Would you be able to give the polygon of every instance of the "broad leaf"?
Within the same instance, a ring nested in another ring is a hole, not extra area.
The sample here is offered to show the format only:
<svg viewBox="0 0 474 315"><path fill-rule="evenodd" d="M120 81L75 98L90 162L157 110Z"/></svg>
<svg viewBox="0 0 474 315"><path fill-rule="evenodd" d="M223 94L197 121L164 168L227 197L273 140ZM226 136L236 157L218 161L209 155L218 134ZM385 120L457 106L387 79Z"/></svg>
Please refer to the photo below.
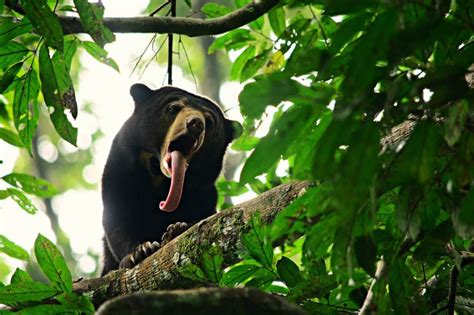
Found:
<svg viewBox="0 0 474 315"><path fill-rule="evenodd" d="M303 281L300 271L297 265L290 259L284 256L276 263L278 274L282 280L286 283L288 287L293 287Z"/></svg>
<svg viewBox="0 0 474 315"><path fill-rule="evenodd" d="M222 252L218 246L212 246L208 251L204 252L202 262L202 268L207 277L211 282L215 283L219 283L221 279L223 274L222 265L224 260Z"/></svg>
<svg viewBox="0 0 474 315"><path fill-rule="evenodd" d="M26 192L32 194L45 198L52 197L58 193L57 189L47 181L43 179L37 178L31 175L25 174L15 173L11 173L1 178L8 183L16 187L21 189Z"/></svg>
<svg viewBox="0 0 474 315"><path fill-rule="evenodd" d="M88 41L84 41L80 43L82 44L82 45L88 53L98 61L102 63L111 67L118 72L120 72L119 67L117 64L113 59L108 57L108 55L107 51L100 47L100 46L93 42Z"/></svg>
<svg viewBox="0 0 474 315"><path fill-rule="evenodd" d="M247 84L239 96L240 108L243 115L254 119L259 118L269 104L270 105L276 106L281 102L289 99L293 96L298 95L302 86L295 81L280 73L275 73L271 75L259 77L255 82Z"/></svg>
<svg viewBox="0 0 474 315"><path fill-rule="evenodd" d="M372 237L368 235L364 235L362 236L356 237L354 244L354 248L357 260L359 264L370 276L374 277L375 273L375 269L377 249L376 245Z"/></svg>
<svg viewBox="0 0 474 315"><path fill-rule="evenodd" d="M1 128L0 126L0 139L1 139L10 144L18 147L22 147L24 146L21 140L17 134L10 130L5 128Z"/></svg>
<svg viewBox="0 0 474 315"><path fill-rule="evenodd" d="M63 30L58 18L57 17L50 8L46 0L20 0L20 3L30 21L37 33L44 37L47 45L61 51L63 50Z"/></svg>
<svg viewBox="0 0 474 315"><path fill-rule="evenodd" d="M86 0L73 0L80 17L81 23L84 29L93 39L99 46L103 47L105 44L113 42L115 39L114 35L103 23L104 8L101 2L97 3L90 3Z"/></svg>
<svg viewBox="0 0 474 315"><path fill-rule="evenodd" d="M62 53L57 52L51 60L48 47L43 45L40 49L39 57L40 67L40 75L42 83L42 91L46 104L54 110L50 115L52 122L60 136L71 144L75 145L77 138L77 129L72 126L63 110L70 109L73 117L77 117L77 105L74 90L70 76L68 66L65 64Z"/></svg>
<svg viewBox="0 0 474 315"><path fill-rule="evenodd" d="M233 267L222 276L221 283L222 285L232 287L245 281L261 268L261 267L255 265L251 265L245 264L246 265L241 265Z"/></svg>
<svg viewBox="0 0 474 315"><path fill-rule="evenodd" d="M25 281L26 282L17 283L13 284L0 288L0 303L9 305L15 303L27 302L34 301L40 301L54 296L58 293L57 289L45 284L37 282L33 282Z"/></svg>
<svg viewBox="0 0 474 315"><path fill-rule="evenodd" d="M22 269L17 268L12 276L10 283L13 284L18 284L26 282L33 282L33 280L29 274L25 271L21 270Z"/></svg>
<svg viewBox="0 0 474 315"><path fill-rule="evenodd" d="M0 252L2 252L11 257L16 258L22 260L26 260L30 257L29 256L28 252L18 245L11 241L3 235L0 235Z"/></svg>
<svg viewBox="0 0 474 315"><path fill-rule="evenodd" d="M474 237L474 188L471 188L466 197L462 200L460 209L454 214L453 222L456 232L461 236L467 239Z"/></svg>
<svg viewBox="0 0 474 315"><path fill-rule="evenodd" d="M197 282L206 283L209 281L206 276L202 269L198 266L191 263L189 263L179 268L178 271L183 277L190 279Z"/></svg>
<svg viewBox="0 0 474 315"><path fill-rule="evenodd" d="M230 72L230 79L233 80L237 80L240 78L242 70L247 61L255 55L256 50L254 46L249 46L249 47L245 49L233 63Z"/></svg>
<svg viewBox="0 0 474 315"><path fill-rule="evenodd" d="M8 41L26 33L31 32L32 26L27 17L22 19L23 20L18 20L15 18L7 16L0 16L0 46L5 45ZM2 12L0 9L0 13Z"/></svg>
<svg viewBox="0 0 474 315"><path fill-rule="evenodd" d="M4 92L12 83L16 77L16 76L22 67L22 63L20 62L13 65L7 69L0 79L0 94Z"/></svg>
<svg viewBox="0 0 474 315"><path fill-rule="evenodd" d="M249 79L255 75L266 63L269 58L269 55L271 51L270 49L264 51L256 56L247 60L245 64L242 69L240 76L240 82L243 82Z"/></svg>
<svg viewBox="0 0 474 315"><path fill-rule="evenodd" d="M216 50L225 48L228 51L232 50L236 50L245 46L255 37L247 30L243 29L237 29L232 31L231 31L222 36L217 38L210 46L208 50L209 54L213 54Z"/></svg>
<svg viewBox="0 0 474 315"><path fill-rule="evenodd" d="M46 276L51 282L52 286L63 292L72 292L72 277L64 258L52 242L40 234L39 234L35 242L34 250L39 265Z"/></svg>
<svg viewBox="0 0 474 315"><path fill-rule="evenodd" d="M22 44L12 41L7 43L0 46L0 69L4 69L21 61L27 54L30 50Z"/></svg>
<svg viewBox="0 0 474 315"><path fill-rule="evenodd" d="M26 195L21 191L17 189L12 188L8 188L7 190L13 200L24 210L30 214L35 214L38 210Z"/></svg>
<svg viewBox="0 0 474 315"><path fill-rule="evenodd" d="M75 293L64 293L55 297L56 300L62 304L60 305L67 307L69 311L74 310L79 312L88 314L95 312L95 308L89 298L83 295L78 295Z"/></svg>
<svg viewBox="0 0 474 315"><path fill-rule="evenodd" d="M214 18L222 16L227 14L231 12L231 9L221 4L214 3L212 2L208 2L210 3L206 3L202 6L201 11L205 14L207 18Z"/></svg>
<svg viewBox="0 0 474 315"><path fill-rule="evenodd" d="M33 69L21 77L15 86L15 91L13 103L13 115L15 126L22 141L25 147L31 154L31 143L37 127L39 115L39 110L37 102L37 98L39 91L39 84L36 72Z"/></svg>
<svg viewBox="0 0 474 315"><path fill-rule="evenodd" d="M261 264L268 270L272 270L273 256L273 249L266 233L263 226L259 216L257 215L252 217L251 221L249 222L249 226L250 230L242 236L242 242L247 250L251 256Z"/></svg>
<svg viewBox="0 0 474 315"><path fill-rule="evenodd" d="M274 33L278 36L282 34L286 27L285 22L285 12L283 8L281 7L275 7L268 12L268 16L270 24Z"/></svg>

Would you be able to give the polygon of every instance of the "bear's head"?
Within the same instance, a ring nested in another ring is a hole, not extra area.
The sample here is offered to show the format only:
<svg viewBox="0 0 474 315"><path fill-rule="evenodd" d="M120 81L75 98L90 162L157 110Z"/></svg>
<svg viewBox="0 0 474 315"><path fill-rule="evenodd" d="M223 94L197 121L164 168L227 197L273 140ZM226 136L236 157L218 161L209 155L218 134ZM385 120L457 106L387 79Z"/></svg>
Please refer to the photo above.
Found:
<svg viewBox="0 0 474 315"><path fill-rule="evenodd" d="M150 161L156 165L149 169L157 176L164 176L172 179L166 201L162 201L159 206L162 211L172 212L178 207L183 189L184 181L192 185L204 185L213 184L221 170L223 157L228 144L242 133L242 126L237 122L226 119L222 111L216 103L204 97L193 94L178 88L166 86L157 90L153 90L142 84L134 84L130 91L135 103L133 122L137 135L134 139L142 150L148 154Z"/></svg>

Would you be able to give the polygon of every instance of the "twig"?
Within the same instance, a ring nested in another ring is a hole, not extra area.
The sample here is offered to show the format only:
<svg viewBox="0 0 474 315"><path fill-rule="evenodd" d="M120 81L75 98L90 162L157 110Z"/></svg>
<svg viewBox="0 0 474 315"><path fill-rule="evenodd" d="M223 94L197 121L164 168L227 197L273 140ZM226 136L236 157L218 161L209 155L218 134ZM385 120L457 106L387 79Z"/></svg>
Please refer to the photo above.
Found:
<svg viewBox="0 0 474 315"><path fill-rule="evenodd" d="M368 314L368 312L374 308L373 301L374 296L374 292L373 292L375 284L383 277L386 271L386 267L387 267L386 263L383 258L378 262L376 271L375 276L370 286L366 297L364 301L363 305L359 311L358 315L367 314Z"/></svg>
<svg viewBox="0 0 474 315"><path fill-rule="evenodd" d="M159 12L161 10L167 5L170 4L170 1L167 1L164 3L156 9L151 13L148 15L152 17L153 16Z"/></svg>

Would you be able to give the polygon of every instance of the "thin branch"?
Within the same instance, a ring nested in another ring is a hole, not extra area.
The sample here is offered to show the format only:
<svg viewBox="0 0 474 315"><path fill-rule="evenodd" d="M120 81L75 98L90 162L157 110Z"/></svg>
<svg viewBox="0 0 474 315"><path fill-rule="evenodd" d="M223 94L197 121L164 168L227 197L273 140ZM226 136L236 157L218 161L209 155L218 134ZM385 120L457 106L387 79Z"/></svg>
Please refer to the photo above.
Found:
<svg viewBox="0 0 474 315"><path fill-rule="evenodd" d="M176 34L186 35L191 37L207 35L217 35L243 26L253 21L263 15L280 2L279 0L263 0L259 1L254 1L240 9L232 12L224 16L212 19L184 18L186 17L144 17L122 18L104 18L104 23L113 33L158 33L167 34L171 33ZM67 16L57 16L62 24L65 34L85 33L79 18Z"/></svg>
<svg viewBox="0 0 474 315"><path fill-rule="evenodd" d="M367 295L361 308L358 314L360 315L367 314L373 309L374 305L374 292L373 292L375 284L383 277L386 271L386 266L387 268L386 262L382 259L378 262L376 271L375 276L369 288Z"/></svg>

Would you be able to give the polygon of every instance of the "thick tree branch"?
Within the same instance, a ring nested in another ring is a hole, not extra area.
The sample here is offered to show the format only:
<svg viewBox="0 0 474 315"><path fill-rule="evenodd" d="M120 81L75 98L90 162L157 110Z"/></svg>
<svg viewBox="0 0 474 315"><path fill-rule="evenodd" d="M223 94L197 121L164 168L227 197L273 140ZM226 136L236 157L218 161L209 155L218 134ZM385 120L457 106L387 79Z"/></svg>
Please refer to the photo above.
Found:
<svg viewBox="0 0 474 315"><path fill-rule="evenodd" d="M198 288L200 289L165 291L159 291L143 293L135 293L115 298L108 301L101 306L97 312L97 315L128 315L139 309L140 314L173 314L177 315L192 314L196 315L205 314L277 314L300 315L306 314L302 309L280 297L265 293L253 288Z"/></svg>
<svg viewBox="0 0 474 315"><path fill-rule="evenodd" d="M240 9L221 17L212 19L182 18L178 17L174 18L170 17L144 17L122 18L104 18L104 24L114 33L169 33L186 35L193 37L197 36L221 34L240 27L249 23L257 19L279 3L279 0L254 0L249 4ZM65 34L84 33L79 17L59 16L60 22L62 23Z"/></svg>
<svg viewBox="0 0 474 315"><path fill-rule="evenodd" d="M270 223L279 212L300 195L311 185L305 181L281 185L251 200L218 213L200 222L162 248L154 254L132 269L114 271L101 278L84 280L75 284L74 288L76 292L86 294L92 298L93 303L97 306L109 299L124 294L142 291L179 289L196 287L202 284L183 277L177 269L191 263L201 264L203 252L207 251L214 244L220 247L224 257L224 265L228 265L238 262L238 253L242 250L241 235L249 229L247 224L253 215L258 212L263 222Z"/></svg>

